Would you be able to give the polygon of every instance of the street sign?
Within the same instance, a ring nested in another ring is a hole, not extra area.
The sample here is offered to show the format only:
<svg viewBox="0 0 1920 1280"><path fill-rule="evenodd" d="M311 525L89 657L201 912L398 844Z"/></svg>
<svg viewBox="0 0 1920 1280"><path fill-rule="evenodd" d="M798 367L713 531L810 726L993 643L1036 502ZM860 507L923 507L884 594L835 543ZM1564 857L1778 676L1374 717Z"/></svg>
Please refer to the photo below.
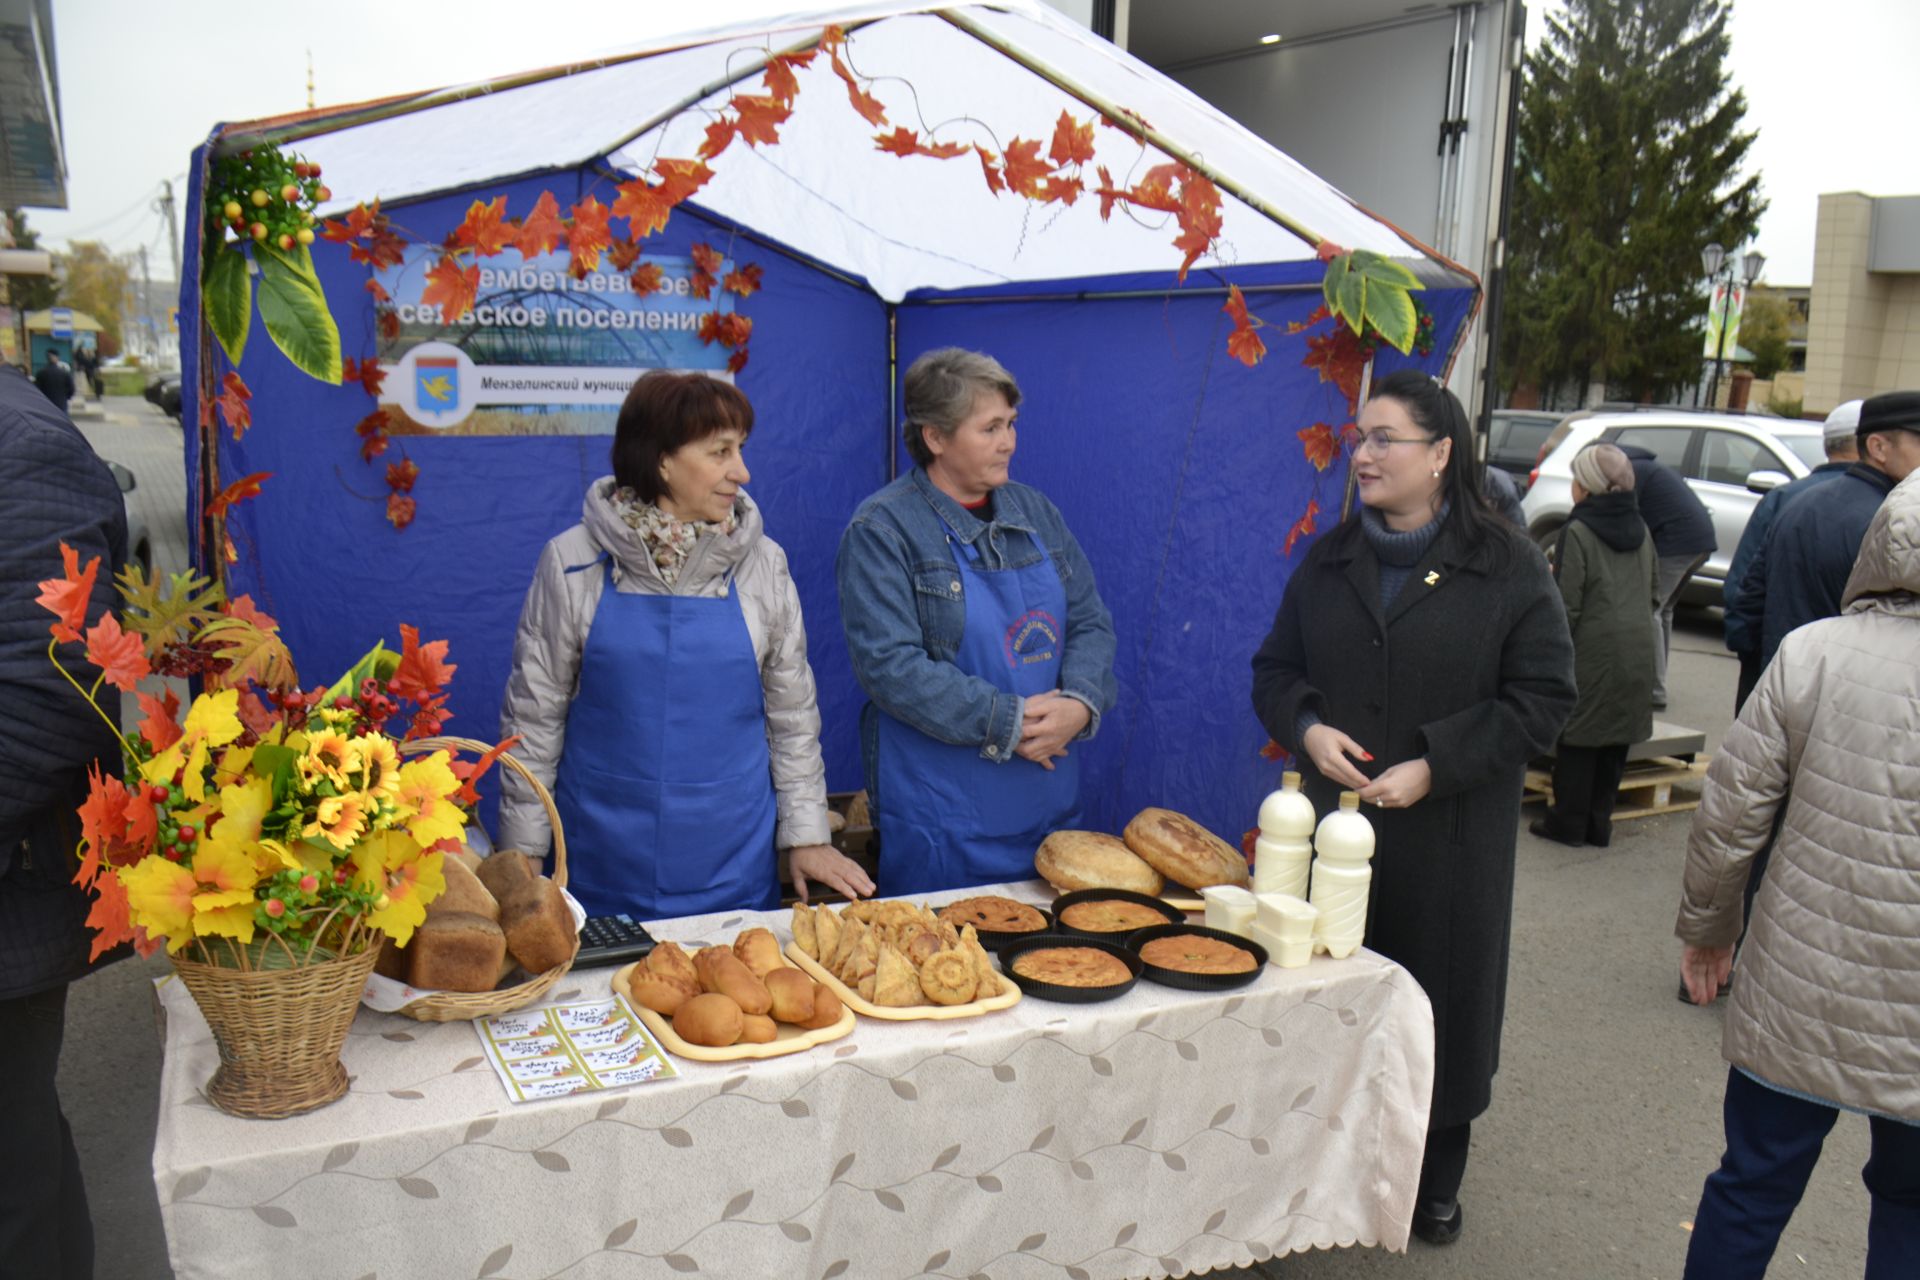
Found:
<svg viewBox="0 0 1920 1280"><path fill-rule="evenodd" d="M74 333L72 308L55 307L50 310L50 337L57 339L71 339Z"/></svg>

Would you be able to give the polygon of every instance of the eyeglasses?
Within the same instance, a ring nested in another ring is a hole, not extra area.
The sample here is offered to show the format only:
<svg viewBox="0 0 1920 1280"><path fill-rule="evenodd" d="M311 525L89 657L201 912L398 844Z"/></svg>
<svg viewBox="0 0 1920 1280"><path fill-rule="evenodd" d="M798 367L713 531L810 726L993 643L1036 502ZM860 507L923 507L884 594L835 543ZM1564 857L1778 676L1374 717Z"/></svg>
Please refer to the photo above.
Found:
<svg viewBox="0 0 1920 1280"><path fill-rule="evenodd" d="M1386 454L1392 446L1402 444L1430 445L1436 443L1436 437L1410 437L1406 438L1394 437L1383 430L1369 433L1356 438L1353 448L1355 453L1364 453L1376 456Z"/></svg>

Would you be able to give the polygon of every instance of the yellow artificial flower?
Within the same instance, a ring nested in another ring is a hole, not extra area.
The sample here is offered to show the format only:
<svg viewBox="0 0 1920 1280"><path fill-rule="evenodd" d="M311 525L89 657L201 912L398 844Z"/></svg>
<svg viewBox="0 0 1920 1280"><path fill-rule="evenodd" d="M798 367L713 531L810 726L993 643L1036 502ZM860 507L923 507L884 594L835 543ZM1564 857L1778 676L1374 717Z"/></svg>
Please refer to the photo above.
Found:
<svg viewBox="0 0 1920 1280"><path fill-rule="evenodd" d="M366 735L354 740L365 774L364 791L374 799L392 801L399 792L401 764L398 753L392 741L381 735Z"/></svg>
<svg viewBox="0 0 1920 1280"><path fill-rule="evenodd" d="M426 757L409 761L401 767L395 801L409 834L423 846L430 846L442 839L460 838L467 816L450 797L461 785L449 767L449 753L441 749Z"/></svg>
<svg viewBox="0 0 1920 1280"><path fill-rule="evenodd" d="M156 754L140 768L141 778L151 783L170 784L176 772L180 771L184 764L188 741L183 738L170 745L166 750Z"/></svg>
<svg viewBox="0 0 1920 1280"><path fill-rule="evenodd" d="M267 778L252 777L244 781L220 789L221 816L212 827L210 834L217 839L234 842L238 844L258 840L261 834L263 819L273 806L272 783Z"/></svg>
<svg viewBox="0 0 1920 1280"><path fill-rule="evenodd" d="M301 869L318 870L322 866L329 865L331 856L330 850L318 866L314 866L297 856L279 841L270 838L247 842L247 851L263 875L286 869ZM303 850L308 847L302 842Z"/></svg>
<svg viewBox="0 0 1920 1280"><path fill-rule="evenodd" d="M366 796L358 793L321 798L317 807L315 819L304 826L301 835L309 840L324 839L338 849L346 849L359 837L366 825L371 807Z"/></svg>
<svg viewBox="0 0 1920 1280"><path fill-rule="evenodd" d="M230 937L243 944L252 942L255 931L255 895L251 889L207 892L194 895L193 934L200 937L219 936Z"/></svg>
<svg viewBox="0 0 1920 1280"><path fill-rule="evenodd" d="M188 798L197 803L206 798L205 777L209 749L206 737L200 737L192 740L181 781L181 792Z"/></svg>
<svg viewBox="0 0 1920 1280"><path fill-rule="evenodd" d="M342 733L327 731L311 735L305 752L298 764L300 774L305 784L310 787L324 779L344 791L351 787L348 776L360 767L359 751L354 742Z"/></svg>
<svg viewBox="0 0 1920 1280"><path fill-rule="evenodd" d="M254 754L254 747L232 747L222 752L215 765L214 779L218 783L234 782L246 775L250 769Z"/></svg>
<svg viewBox="0 0 1920 1280"><path fill-rule="evenodd" d="M197 883L205 889L223 892L244 892L250 901L254 889L260 878L260 869L241 842L220 838L217 834L200 840L195 847L192 863L192 873ZM196 897L196 907L201 904Z"/></svg>
<svg viewBox="0 0 1920 1280"><path fill-rule="evenodd" d="M383 831L368 837L356 849L355 881L362 889L379 896L379 904L366 918L368 924L384 932L403 947L425 917L425 906L446 890L442 854L425 851L417 841L400 831Z"/></svg>
<svg viewBox="0 0 1920 1280"><path fill-rule="evenodd" d="M176 953L192 939L193 901L197 887L192 871L157 856L149 856L132 866L119 869L117 873L125 890L131 919L151 937L166 936L169 954Z"/></svg>
<svg viewBox="0 0 1920 1280"><path fill-rule="evenodd" d="M239 691L231 689L213 693L204 693L195 699L182 726L183 739L201 738L213 747L224 746L241 735L243 727L237 713Z"/></svg>

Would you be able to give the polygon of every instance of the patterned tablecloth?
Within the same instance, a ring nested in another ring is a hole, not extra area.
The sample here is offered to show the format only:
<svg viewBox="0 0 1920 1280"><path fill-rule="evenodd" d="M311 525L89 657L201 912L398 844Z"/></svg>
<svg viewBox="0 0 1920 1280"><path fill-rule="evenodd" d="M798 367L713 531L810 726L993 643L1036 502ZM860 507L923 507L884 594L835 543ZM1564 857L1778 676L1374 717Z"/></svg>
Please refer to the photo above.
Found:
<svg viewBox="0 0 1920 1280"><path fill-rule="evenodd" d="M678 1079L532 1104L509 1104L468 1023L428 1024L362 1009L342 1057L354 1080L348 1097L308 1115L267 1123L218 1113L201 1094L218 1058L205 1022L177 980L160 982L168 1032L153 1169L176 1276L372 1280L557 1277L575 1280L692 1274L732 1277L1119 1277L1185 1275L1309 1248L1362 1243L1406 1247L1433 1071L1430 1007L1420 987L1400 968L1365 951L1291 971L1269 967L1251 987L1216 996L1145 983L1115 1002L1075 1006L1028 998L1007 1012L954 1022L885 1023L863 1019L850 1037L803 1054L741 1064L676 1063ZM730 914L663 922L654 933L689 944L765 922L786 942L786 917ZM573 972L549 995L552 1004L605 996L611 969ZM1041 902L1044 885L1005 890Z"/></svg>

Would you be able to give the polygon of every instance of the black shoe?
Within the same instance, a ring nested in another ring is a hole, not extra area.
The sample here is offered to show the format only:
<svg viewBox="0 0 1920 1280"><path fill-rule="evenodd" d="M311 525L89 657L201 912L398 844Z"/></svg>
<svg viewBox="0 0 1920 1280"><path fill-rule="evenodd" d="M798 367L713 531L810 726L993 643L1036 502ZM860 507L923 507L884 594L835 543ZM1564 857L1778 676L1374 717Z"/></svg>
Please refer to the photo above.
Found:
<svg viewBox="0 0 1920 1280"><path fill-rule="evenodd" d="M1463 1229L1463 1213L1457 1199L1441 1202L1425 1202L1416 1204L1411 1225L1412 1233L1420 1239L1432 1245L1444 1246L1457 1240Z"/></svg>
<svg viewBox="0 0 1920 1280"><path fill-rule="evenodd" d="M1583 847L1585 842L1579 839L1568 839L1556 833L1550 826L1547 820L1543 818L1531 822L1528 829L1532 835L1575 848Z"/></svg>

